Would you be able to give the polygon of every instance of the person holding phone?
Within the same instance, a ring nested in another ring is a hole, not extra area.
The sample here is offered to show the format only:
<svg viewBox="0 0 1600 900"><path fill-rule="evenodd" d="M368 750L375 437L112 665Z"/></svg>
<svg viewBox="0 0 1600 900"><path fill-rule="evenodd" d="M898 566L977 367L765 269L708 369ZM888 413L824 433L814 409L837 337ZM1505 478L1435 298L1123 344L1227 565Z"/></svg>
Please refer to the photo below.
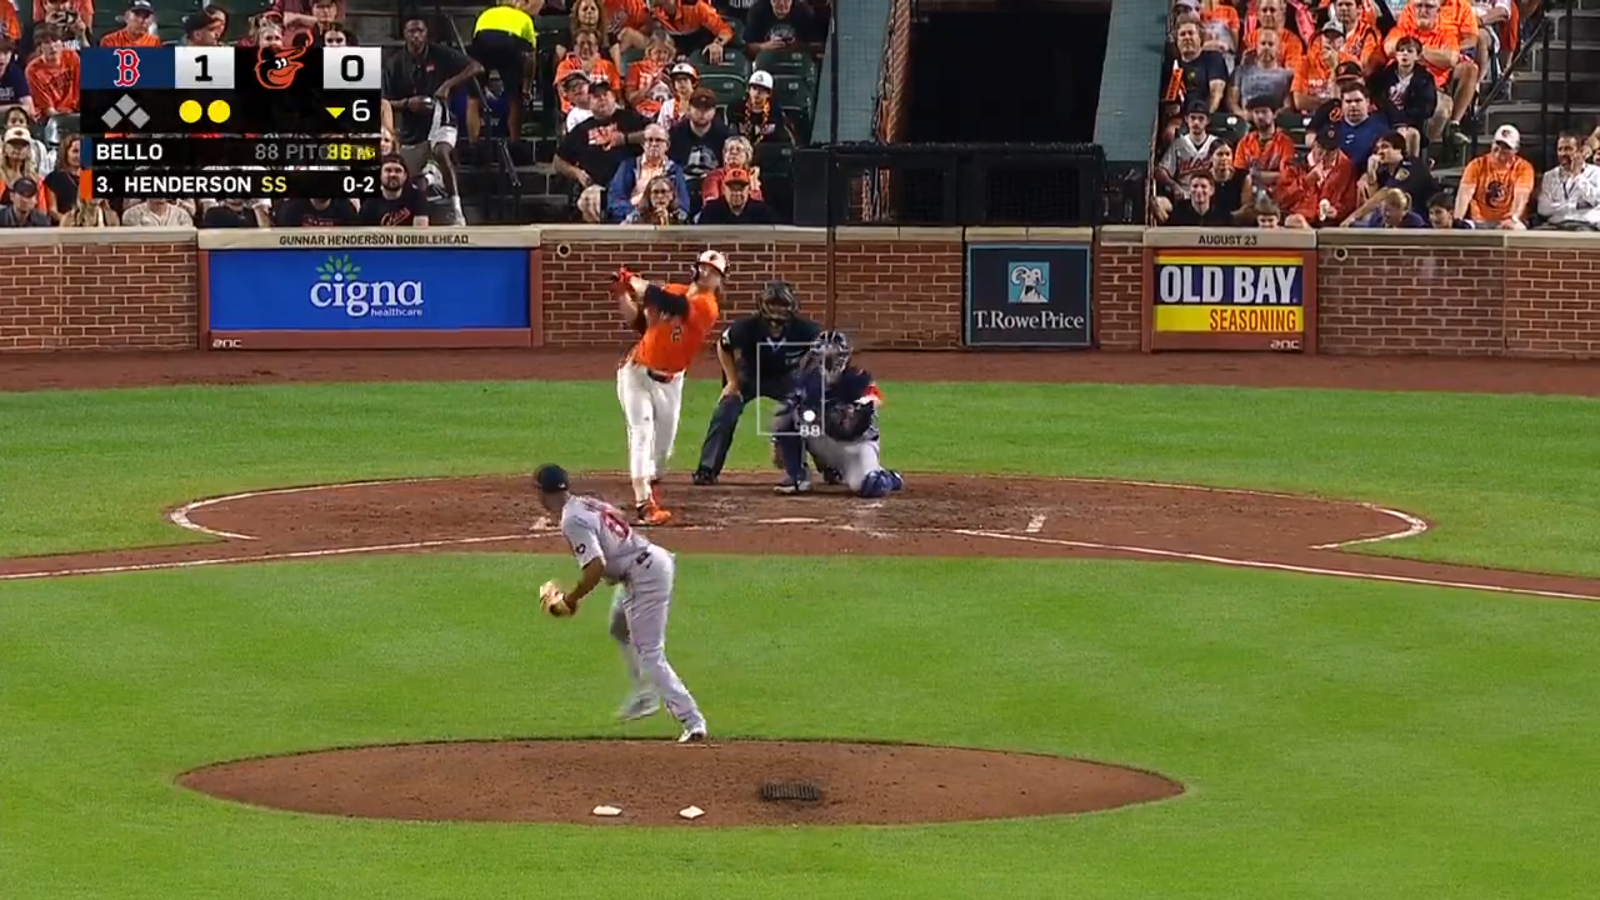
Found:
<svg viewBox="0 0 1600 900"><path fill-rule="evenodd" d="M757 0L748 15L744 38L748 54L753 58L763 52L779 50L808 51L812 49L809 45L820 40L815 13L804 0Z"/></svg>

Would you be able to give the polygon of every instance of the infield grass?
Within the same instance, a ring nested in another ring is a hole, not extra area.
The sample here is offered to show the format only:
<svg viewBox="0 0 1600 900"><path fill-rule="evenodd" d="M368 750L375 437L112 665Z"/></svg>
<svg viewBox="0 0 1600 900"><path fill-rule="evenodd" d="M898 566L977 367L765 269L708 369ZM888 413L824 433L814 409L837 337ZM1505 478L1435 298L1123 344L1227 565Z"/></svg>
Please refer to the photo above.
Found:
<svg viewBox="0 0 1600 900"><path fill-rule="evenodd" d="M712 830L413 824L310 817L227 804L172 786L176 772L220 759L344 744L468 737L619 734L607 721L625 686L598 607L562 624L534 615L528 585L571 571L569 558L485 554L252 566L4 584L0 601L0 862L7 899L630 897L760 898L1312 898L1382 900L1588 897L1599 878L1600 786L1593 777L1600 606L1189 566L1077 561L684 559L668 648L721 735L894 739L1054 752L1150 767L1186 782L1191 792L1175 801L1089 816L914 828ZM672 725L660 718L632 733L669 736Z"/></svg>
<svg viewBox="0 0 1600 900"><path fill-rule="evenodd" d="M1105 385L990 384L887 384L885 456L888 464L908 471L999 472L1122 477L1280 490L1376 502L1428 517L1436 527L1419 539L1368 546L1366 552L1571 574L1600 575L1600 401L1582 398ZM282 485L403 476L525 472L551 458L575 468L626 469L623 426L610 382L468 383L174 388L119 391L0 394L0 555L14 556L195 540L163 522L158 510L204 496ZM674 465L683 473L692 468L717 388L704 379L691 382ZM748 411L729 467L761 468L768 457Z"/></svg>

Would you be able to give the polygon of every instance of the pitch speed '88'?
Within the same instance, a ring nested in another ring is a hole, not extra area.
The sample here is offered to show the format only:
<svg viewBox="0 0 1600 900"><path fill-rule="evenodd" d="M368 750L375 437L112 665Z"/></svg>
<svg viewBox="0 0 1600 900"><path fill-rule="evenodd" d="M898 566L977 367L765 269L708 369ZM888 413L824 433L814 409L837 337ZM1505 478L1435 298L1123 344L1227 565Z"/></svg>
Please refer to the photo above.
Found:
<svg viewBox="0 0 1600 900"><path fill-rule="evenodd" d="M254 162L268 164L350 163L364 161L360 147L350 143L328 142L263 141L256 143L252 149ZM367 155L364 160L370 160L373 155Z"/></svg>

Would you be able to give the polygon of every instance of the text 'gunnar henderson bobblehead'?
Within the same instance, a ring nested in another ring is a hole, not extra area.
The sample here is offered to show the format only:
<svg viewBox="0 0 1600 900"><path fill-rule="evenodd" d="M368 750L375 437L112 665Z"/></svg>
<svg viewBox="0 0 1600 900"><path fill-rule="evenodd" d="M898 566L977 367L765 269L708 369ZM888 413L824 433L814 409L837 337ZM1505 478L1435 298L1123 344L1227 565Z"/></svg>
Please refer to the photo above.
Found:
<svg viewBox="0 0 1600 900"><path fill-rule="evenodd" d="M154 48L87 48L82 52L84 161L93 174L86 187L97 197L311 198L372 196L379 190L381 111L381 50L374 47L274 48L158 47Z"/></svg>

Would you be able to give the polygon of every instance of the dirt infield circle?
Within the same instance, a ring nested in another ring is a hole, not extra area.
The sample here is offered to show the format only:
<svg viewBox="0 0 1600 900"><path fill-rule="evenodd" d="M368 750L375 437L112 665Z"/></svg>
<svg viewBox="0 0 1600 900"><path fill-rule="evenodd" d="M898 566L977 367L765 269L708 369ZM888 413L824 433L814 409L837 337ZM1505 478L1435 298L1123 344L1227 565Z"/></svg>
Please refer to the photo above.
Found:
<svg viewBox="0 0 1600 900"><path fill-rule="evenodd" d="M402 819L660 824L684 822L677 811L692 804L708 811L698 825L915 823L1054 815L1106 809L1176 796L1183 786L1164 777L1107 764L1003 752L865 744L741 741L698 747L639 741L527 741L407 745L342 749L213 765L180 776L183 786L244 803L313 813ZM742 472L708 488L670 480L662 494L678 518L651 536L673 551L795 555L1080 556L1177 561L1568 599L1600 600L1600 581L1356 555L1348 547L1417 536L1429 526L1416 516L1367 504L1253 491L1103 480L908 474L905 492L870 502L830 488L805 497L776 497L771 475ZM173 524L217 539L207 543L79 555L0 560L0 581L365 554L481 550L566 553L568 547L534 497L527 475L372 482L273 489L196 501L168 511ZM758 792L765 781L809 781L822 789L820 802L762 801ZM624 476L578 475L574 489L626 503L630 492ZM598 820L590 813L597 804L623 808L616 820Z"/></svg>
<svg viewBox="0 0 1600 900"><path fill-rule="evenodd" d="M964 821L1087 813L1175 797L1184 790L1176 781L1134 769L1051 756L946 747L795 741L740 741L683 747L671 741L576 741L534 740L369 746L220 763L180 775L178 784L220 798L268 808L348 817L435 821L537 822L714 827L745 825L882 825ZM805 784L821 790L816 800L762 800L762 787ZM692 805L706 811L703 817L687 820L678 814ZM595 816L598 805L622 810L616 818Z"/></svg>

